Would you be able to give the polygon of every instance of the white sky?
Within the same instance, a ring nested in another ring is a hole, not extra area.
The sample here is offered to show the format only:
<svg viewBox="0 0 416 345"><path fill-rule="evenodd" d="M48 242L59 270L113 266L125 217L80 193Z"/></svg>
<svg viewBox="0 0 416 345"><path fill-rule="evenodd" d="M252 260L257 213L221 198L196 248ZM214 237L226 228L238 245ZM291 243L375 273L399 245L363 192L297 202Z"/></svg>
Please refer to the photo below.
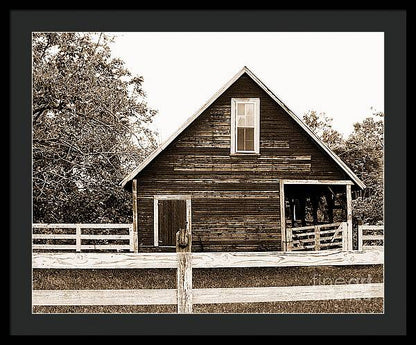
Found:
<svg viewBox="0 0 416 345"><path fill-rule="evenodd" d="M268 32L259 33L249 32L220 32L216 33L196 32L172 32L162 33L142 32L130 33L110 33L115 36L115 41L111 46L114 56L121 58L132 73L144 76L144 87L150 107L160 112L155 118L155 125L163 141L177 130L186 119L194 114L209 98L245 65L255 74L300 118L309 110L323 112L334 118L333 127L346 135L352 131L352 124L368 116L373 112L370 107L378 111L384 111L384 33L302 33Z"/></svg>

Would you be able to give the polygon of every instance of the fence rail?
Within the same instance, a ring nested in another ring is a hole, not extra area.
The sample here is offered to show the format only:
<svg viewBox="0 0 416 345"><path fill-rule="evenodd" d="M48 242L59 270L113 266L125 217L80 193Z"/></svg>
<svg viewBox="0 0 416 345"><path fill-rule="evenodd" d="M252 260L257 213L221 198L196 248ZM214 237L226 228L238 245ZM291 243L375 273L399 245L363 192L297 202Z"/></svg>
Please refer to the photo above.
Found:
<svg viewBox="0 0 416 345"><path fill-rule="evenodd" d="M192 268L226 268L249 267L277 267L328 266L384 264L384 254L380 251L354 251L330 250L318 252L207 252L191 253ZM38 269L124 269L177 268L178 254L174 253L32 253L32 267Z"/></svg>
<svg viewBox="0 0 416 345"><path fill-rule="evenodd" d="M192 304L250 303L263 302L301 301L322 300L335 300L365 298L380 298L384 296L384 288L383 283L370 283L364 284L322 285L300 286L264 287L232 288L208 288L192 290ZM33 290L32 304L48 306L57 305L155 305L176 304L178 299L177 289L144 289L130 290L124 289L122 290Z"/></svg>
<svg viewBox="0 0 416 345"><path fill-rule="evenodd" d="M347 222L340 222L338 223L324 224L291 228L287 228L288 251L315 251L340 248L346 250L347 242Z"/></svg>
<svg viewBox="0 0 416 345"><path fill-rule="evenodd" d="M375 225L358 225L358 250L362 251L363 250L382 250L384 246L384 225L377 226Z"/></svg>
<svg viewBox="0 0 416 345"><path fill-rule="evenodd" d="M113 250L134 252L133 224L43 224L38 223L32 225L34 232L32 235L32 250L46 250L50 251L71 250L78 252L85 250L94 251ZM122 230L127 231L127 234L119 234ZM89 233L85 234L83 230L88 230ZM45 241L48 243L36 243L41 241ZM111 234L101 232L116 232ZM86 240L90 243L85 243Z"/></svg>

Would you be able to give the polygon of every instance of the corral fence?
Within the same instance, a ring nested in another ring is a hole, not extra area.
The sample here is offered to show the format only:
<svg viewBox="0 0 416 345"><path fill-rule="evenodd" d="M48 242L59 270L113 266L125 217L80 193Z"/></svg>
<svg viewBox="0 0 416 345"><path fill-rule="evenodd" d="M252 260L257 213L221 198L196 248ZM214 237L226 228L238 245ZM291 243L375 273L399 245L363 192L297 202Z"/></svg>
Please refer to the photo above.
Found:
<svg viewBox="0 0 416 345"><path fill-rule="evenodd" d="M358 250L383 250L384 244L384 225L358 225Z"/></svg>
<svg viewBox="0 0 416 345"><path fill-rule="evenodd" d="M339 248L340 249L346 250L347 242L347 222L341 222L337 223L325 224L290 228L286 228L287 234L287 239L288 243L287 248L290 251L313 251L335 249Z"/></svg>
<svg viewBox="0 0 416 345"><path fill-rule="evenodd" d="M133 230L133 224L33 224L32 245L32 250L55 251L66 251L70 250L78 252L85 251L134 251L135 233Z"/></svg>
<svg viewBox="0 0 416 345"><path fill-rule="evenodd" d="M136 234L133 230L133 224L42 224L33 224L33 233L32 238L33 242L32 249L46 251L74 251L78 252L87 251L135 251L134 245L136 238ZM287 228L287 235L288 251L315 251L331 249L341 249L346 250L347 238L347 222L338 223L324 224L292 228Z"/></svg>
<svg viewBox="0 0 416 345"><path fill-rule="evenodd" d="M379 298L384 296L384 284L380 283L298 286L226 288L210 288L192 289L192 269L211 268L264 267L340 266L384 264L384 256L382 251L374 250L353 251L333 250L306 252L197 252L191 253L191 233L181 229L177 234L177 253L54 253L34 252L32 262L33 269L128 269L175 268L177 272L177 289L131 289L109 290L32 290L32 306L56 306L137 305L157 305L172 304L177 305L177 313L192 313L192 305L199 304L243 303L355 299L360 298Z"/></svg>

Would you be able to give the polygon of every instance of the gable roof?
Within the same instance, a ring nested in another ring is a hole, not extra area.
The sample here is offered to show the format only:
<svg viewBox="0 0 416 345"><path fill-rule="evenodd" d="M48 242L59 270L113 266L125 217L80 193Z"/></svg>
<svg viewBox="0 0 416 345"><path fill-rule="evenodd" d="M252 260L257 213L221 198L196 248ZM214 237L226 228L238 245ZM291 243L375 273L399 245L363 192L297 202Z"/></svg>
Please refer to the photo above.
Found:
<svg viewBox="0 0 416 345"><path fill-rule="evenodd" d="M361 189L365 188L365 184L358 178L346 164L315 135L303 121L299 118L258 78L245 65L241 70L210 98L197 112L186 120L182 126L154 151L137 167L120 182L123 187L141 171L152 161L197 118L216 100L239 78L244 74L246 74L261 88L278 104L282 107L291 118L302 127L305 131L339 166Z"/></svg>

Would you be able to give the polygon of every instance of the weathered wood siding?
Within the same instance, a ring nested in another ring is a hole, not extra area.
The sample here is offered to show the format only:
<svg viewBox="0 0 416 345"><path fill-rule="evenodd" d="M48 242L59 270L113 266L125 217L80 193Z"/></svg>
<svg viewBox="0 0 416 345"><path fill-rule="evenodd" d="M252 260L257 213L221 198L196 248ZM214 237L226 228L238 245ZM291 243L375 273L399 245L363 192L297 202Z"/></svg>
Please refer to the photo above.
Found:
<svg viewBox="0 0 416 345"><path fill-rule="evenodd" d="M279 178L308 179L346 179L345 173L308 136L281 107L277 104L250 78L245 73L227 90L138 175L138 220L139 244L142 251L161 250L153 247L153 196L167 194L192 194L192 217L193 251L281 250L279 184ZM231 97L260 98L260 155L240 155L230 156L231 128Z"/></svg>

